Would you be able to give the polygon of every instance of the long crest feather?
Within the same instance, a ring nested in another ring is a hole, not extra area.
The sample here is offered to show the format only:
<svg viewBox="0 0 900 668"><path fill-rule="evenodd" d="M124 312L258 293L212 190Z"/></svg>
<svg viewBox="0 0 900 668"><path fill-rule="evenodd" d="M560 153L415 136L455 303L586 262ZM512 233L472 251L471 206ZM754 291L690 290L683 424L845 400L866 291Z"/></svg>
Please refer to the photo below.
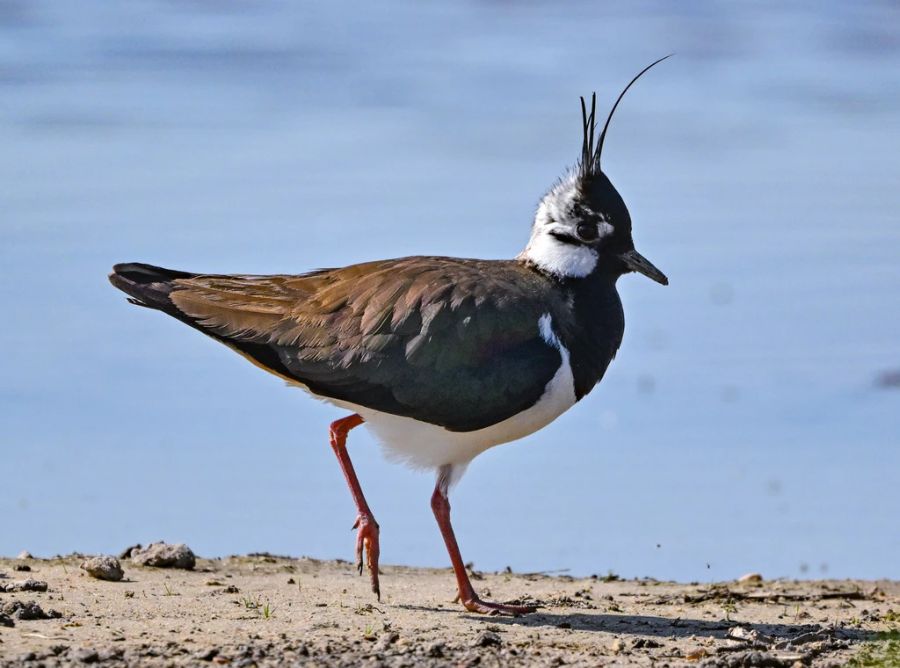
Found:
<svg viewBox="0 0 900 668"><path fill-rule="evenodd" d="M594 139L594 135L596 124L596 93L592 93L590 114L587 113L585 98L580 96L583 127L583 140L581 157L579 161L578 170L581 176L588 176L592 171L593 167Z"/></svg>
<svg viewBox="0 0 900 668"><path fill-rule="evenodd" d="M600 171L601 158L602 150L607 132L613 115L622 99L633 84L648 71L656 65L669 58L675 54L669 54L653 62L640 71L625 87L619 95L611 109L605 123L598 140L595 152L593 156L594 169Z"/></svg>
<svg viewBox="0 0 900 668"><path fill-rule="evenodd" d="M635 82L651 68L675 54L668 54L645 67L628 83L619 95L611 109L595 146L594 140L596 125L596 93L592 93L591 98L590 112L588 113L585 98L580 96L583 130L583 141L581 155L578 165L578 172L580 177L584 178L601 171L601 154L608 128L614 113L626 93Z"/></svg>

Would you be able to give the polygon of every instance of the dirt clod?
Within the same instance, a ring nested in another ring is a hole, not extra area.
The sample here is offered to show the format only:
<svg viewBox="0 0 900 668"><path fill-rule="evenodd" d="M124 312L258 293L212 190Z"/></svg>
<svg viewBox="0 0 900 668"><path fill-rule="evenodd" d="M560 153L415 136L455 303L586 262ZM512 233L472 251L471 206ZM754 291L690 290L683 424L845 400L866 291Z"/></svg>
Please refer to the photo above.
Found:
<svg viewBox="0 0 900 668"><path fill-rule="evenodd" d="M82 648L69 652L69 656L73 661L88 664L97 663L100 659L100 655L96 650L88 648Z"/></svg>
<svg viewBox="0 0 900 668"><path fill-rule="evenodd" d="M124 572L117 558L110 556L97 556L85 560L79 567L84 570L91 576L100 580L115 581L119 581L124 577Z"/></svg>
<svg viewBox="0 0 900 668"><path fill-rule="evenodd" d="M173 568L191 570L196 566L196 556L186 544L169 544L162 542L149 544L146 548L135 548L130 551L131 562L137 565L161 568Z"/></svg>
<svg viewBox="0 0 900 668"><path fill-rule="evenodd" d="M46 592L49 588L47 582L29 578L29 579L14 581L5 583L0 582L0 592L7 593L31 591L38 592Z"/></svg>
<svg viewBox="0 0 900 668"><path fill-rule="evenodd" d="M52 619L62 617L62 614L54 610L50 610L46 612L35 601L29 601L25 602L16 600L17 601L9 601L0 607L0 614L5 615L11 618L19 621Z"/></svg>
<svg viewBox="0 0 900 668"><path fill-rule="evenodd" d="M501 644L501 638L497 633L490 631L484 631L479 633L473 644L476 647L499 647Z"/></svg>
<svg viewBox="0 0 900 668"><path fill-rule="evenodd" d="M425 649L425 655L432 658L444 658L447 648L444 642L439 641L429 644Z"/></svg>

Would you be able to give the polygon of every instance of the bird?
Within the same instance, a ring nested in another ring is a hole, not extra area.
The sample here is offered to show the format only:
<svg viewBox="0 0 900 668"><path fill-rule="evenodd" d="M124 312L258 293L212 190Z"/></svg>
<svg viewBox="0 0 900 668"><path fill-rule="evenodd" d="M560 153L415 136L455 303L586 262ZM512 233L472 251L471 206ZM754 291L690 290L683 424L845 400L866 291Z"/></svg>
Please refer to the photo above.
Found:
<svg viewBox="0 0 900 668"><path fill-rule="evenodd" d="M580 157L538 202L526 248L511 260L490 260L418 255L289 275L204 274L167 269L143 263L116 264L108 279L135 304L165 313L231 348L255 365L350 414L331 423L328 437L356 506L356 566L361 576L366 564L372 591L380 601L380 528L364 495L346 446L349 431L364 423L390 459L435 472L436 482L430 502L456 577L457 600L470 612L516 616L536 611L536 606L488 601L479 597L471 583L450 520L449 492L475 457L490 448L522 438L545 427L586 396L600 382L621 344L625 313L616 287L619 277L635 271L665 286L669 279L634 248L631 218L626 204L601 167L602 148L613 114L629 88L664 56L641 70L618 95L596 140L596 93L581 102L582 147Z"/></svg>

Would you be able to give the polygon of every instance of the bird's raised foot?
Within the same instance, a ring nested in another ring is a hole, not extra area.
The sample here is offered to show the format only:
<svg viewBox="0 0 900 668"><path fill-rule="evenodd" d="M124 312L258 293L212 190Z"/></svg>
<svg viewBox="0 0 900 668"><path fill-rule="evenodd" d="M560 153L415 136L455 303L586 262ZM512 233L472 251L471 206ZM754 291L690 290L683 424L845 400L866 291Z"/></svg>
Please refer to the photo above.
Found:
<svg viewBox="0 0 900 668"><path fill-rule="evenodd" d="M536 612L537 608L533 606L505 604L484 601L476 596L474 596L461 602L468 611L481 614L505 616L519 616L525 614Z"/></svg>
<svg viewBox="0 0 900 668"><path fill-rule="evenodd" d="M357 530L356 553L356 566L361 576L363 572L363 560L364 556L370 576L372 590L380 602L380 590L378 564L380 551L379 544L379 527L372 514L359 514L353 526Z"/></svg>

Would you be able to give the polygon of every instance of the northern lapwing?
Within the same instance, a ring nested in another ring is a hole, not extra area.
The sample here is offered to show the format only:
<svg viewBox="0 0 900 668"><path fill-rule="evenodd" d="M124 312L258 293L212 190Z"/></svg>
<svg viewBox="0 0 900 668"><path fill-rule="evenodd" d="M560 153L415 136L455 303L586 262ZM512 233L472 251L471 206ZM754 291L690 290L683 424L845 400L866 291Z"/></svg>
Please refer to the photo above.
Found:
<svg viewBox="0 0 900 668"><path fill-rule="evenodd" d="M455 570L459 600L471 612L515 615L534 611L535 607L481 601L471 584L450 523L448 491L475 457L491 447L519 439L546 426L588 394L603 376L621 343L625 317L615 283L624 274L636 271L666 286L668 278L633 248L631 218L623 200L601 168L601 152L612 115L630 86L661 58L640 72L618 96L595 143L596 96L592 96L589 112L581 99L583 140L580 159L539 202L526 248L512 261L423 256L377 261L295 275L227 275L188 273L139 263L116 264L109 280L128 295L132 303L162 311L223 343L259 367L352 414L330 424L330 440L357 507L356 559L361 574L365 555L373 591L379 596L379 527L365 499L346 448L347 432L365 422L388 456L416 468L436 470L437 478L431 504Z"/></svg>

